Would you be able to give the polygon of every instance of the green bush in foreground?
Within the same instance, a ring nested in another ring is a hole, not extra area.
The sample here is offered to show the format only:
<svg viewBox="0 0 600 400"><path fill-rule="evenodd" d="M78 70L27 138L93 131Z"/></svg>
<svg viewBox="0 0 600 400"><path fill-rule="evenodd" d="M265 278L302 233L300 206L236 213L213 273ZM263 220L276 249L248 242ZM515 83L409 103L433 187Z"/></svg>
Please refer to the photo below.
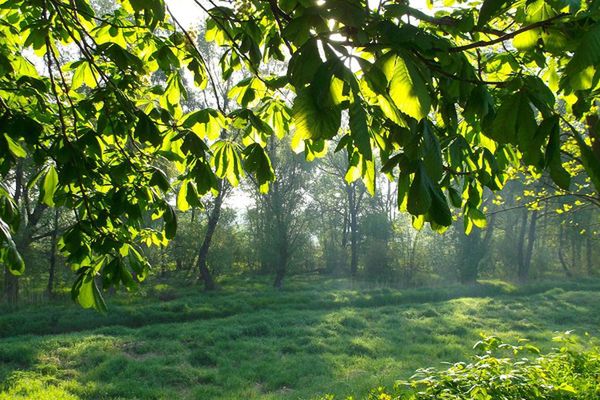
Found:
<svg viewBox="0 0 600 400"><path fill-rule="evenodd" d="M398 381L392 391L382 387L375 389L369 396L369 400L427 400L432 399L463 400L518 400L600 399L600 353L597 346L582 346L577 337L567 333L553 339L562 346L546 354L541 354L539 349L523 340L519 345L510 345L494 336L484 338L473 347L478 352L469 363L459 362L442 371L434 368L419 369L408 381ZM323 400L333 400L332 395Z"/></svg>

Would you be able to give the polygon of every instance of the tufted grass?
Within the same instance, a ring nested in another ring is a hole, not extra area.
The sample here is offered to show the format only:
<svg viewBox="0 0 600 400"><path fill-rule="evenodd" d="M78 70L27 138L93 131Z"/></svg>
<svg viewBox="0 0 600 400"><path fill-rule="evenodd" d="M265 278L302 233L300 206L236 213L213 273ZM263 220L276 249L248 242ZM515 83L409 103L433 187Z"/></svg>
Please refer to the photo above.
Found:
<svg viewBox="0 0 600 400"><path fill-rule="evenodd" d="M569 330L599 336L600 324L600 282L566 282L517 286L501 282L485 282L472 286L402 290L339 279L306 277L291 279L284 291L271 290L266 281L236 278L222 283L223 289L216 293L199 293L195 287L180 287L166 283L145 287L137 293L109 298L109 312L104 315L80 309L68 301L60 300L48 305L31 305L15 310L3 309L0 318L0 399L314 399L330 393L340 398L351 395L361 399L377 386L392 386L396 380L408 378L418 368L467 359L481 334L530 339L544 350L550 350L554 333Z"/></svg>

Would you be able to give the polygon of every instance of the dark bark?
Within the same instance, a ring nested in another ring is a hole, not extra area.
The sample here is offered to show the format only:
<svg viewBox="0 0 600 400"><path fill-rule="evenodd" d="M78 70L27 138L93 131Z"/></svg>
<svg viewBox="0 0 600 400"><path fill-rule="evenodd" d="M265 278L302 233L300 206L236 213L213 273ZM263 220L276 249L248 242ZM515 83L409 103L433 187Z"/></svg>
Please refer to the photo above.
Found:
<svg viewBox="0 0 600 400"><path fill-rule="evenodd" d="M4 291L5 299L8 304L14 305L18 303L19 293L19 283L18 278L9 272L8 268L5 268L4 277Z"/></svg>
<svg viewBox="0 0 600 400"><path fill-rule="evenodd" d="M564 250L564 241L566 234L564 231L564 227L561 223L559 234L559 246L558 250L559 260L562 267L567 277L572 277L572 273L570 268L566 260L563 252Z"/></svg>
<svg viewBox="0 0 600 400"><path fill-rule="evenodd" d="M525 241L527 229L528 217L528 213L527 209L523 209L522 214L520 229L517 245L517 258L518 256L517 265L517 275L519 279L527 275L526 266L526 252Z"/></svg>
<svg viewBox="0 0 600 400"><path fill-rule="evenodd" d="M589 276L593 276L594 275L593 264L593 243L592 238L590 233L588 233L586 241L586 251L587 267L587 271Z"/></svg>
<svg viewBox="0 0 600 400"><path fill-rule="evenodd" d="M220 217L225 188L221 187L218 195L215 199L215 201L209 215L206 232L201 246L199 250L198 257L197 266L204 284L204 290L211 291L216 289L216 285L207 264L207 259L212 239Z"/></svg>
<svg viewBox="0 0 600 400"><path fill-rule="evenodd" d="M55 297L53 291L54 286L56 265L57 253L57 244L58 230L59 212L58 208L55 210L53 222L53 229L50 238L50 251L49 270L49 274L47 288L47 294L49 298Z"/></svg>
<svg viewBox="0 0 600 400"><path fill-rule="evenodd" d="M283 281L286 273L289 255L289 241L288 237L290 228L286 213L284 206L284 200L281 186L279 181L274 181L272 189L272 193L270 197L270 207L272 212L272 216L274 224L272 234L272 242L275 246L275 277L273 285L276 289L281 289L283 285Z"/></svg>
<svg viewBox="0 0 600 400"><path fill-rule="evenodd" d="M13 305L18 303L19 295L19 282L18 277L14 275L5 267L4 280L4 290L5 298L8 303ZM21 199L23 184L23 166L22 162L19 162L16 167L15 176L15 189L14 200L17 205L19 205ZM22 251L24 247L16 239L17 249L23 255Z"/></svg>
<svg viewBox="0 0 600 400"><path fill-rule="evenodd" d="M276 268L276 273L274 283L274 287L277 289L281 289L283 286L283 281L287 270L287 266L289 259L289 242L285 233L280 231L283 229L278 229L280 235L278 239L278 249Z"/></svg>
<svg viewBox="0 0 600 400"><path fill-rule="evenodd" d="M346 187L349 207L350 237L351 254L350 263L350 273L352 277L356 276L358 268L358 207L356 193L356 184L348 184Z"/></svg>
<svg viewBox="0 0 600 400"><path fill-rule="evenodd" d="M527 246L525 251L524 258L519 270L519 280L523 281L527 281L529 278L533 248L535 240L536 227L538 216L538 211L533 211L531 215L531 219L529 224L529 228L527 240Z"/></svg>
<svg viewBox="0 0 600 400"><path fill-rule="evenodd" d="M459 244L459 257L458 277L461 283L466 284L472 284L476 283L480 272L480 264L488 252L493 235L496 215L492 215L489 221L484 235L482 231L475 229L468 236L462 231Z"/></svg>

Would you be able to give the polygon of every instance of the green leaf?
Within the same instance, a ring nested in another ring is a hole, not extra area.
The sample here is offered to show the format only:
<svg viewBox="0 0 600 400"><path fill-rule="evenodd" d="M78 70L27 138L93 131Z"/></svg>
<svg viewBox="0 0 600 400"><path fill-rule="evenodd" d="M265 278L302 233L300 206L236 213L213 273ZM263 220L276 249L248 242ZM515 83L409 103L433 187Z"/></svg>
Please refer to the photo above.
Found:
<svg viewBox="0 0 600 400"><path fill-rule="evenodd" d="M15 141L9 136L8 136L5 132L4 137L7 143L10 153L15 157L22 158L26 157L27 153L23 147L17 142Z"/></svg>
<svg viewBox="0 0 600 400"><path fill-rule="evenodd" d="M197 186L197 190L200 195L204 195L210 191L216 191L218 188L218 182L216 177L214 173L210 167L207 162L197 162L193 169L192 174Z"/></svg>
<svg viewBox="0 0 600 400"><path fill-rule="evenodd" d="M504 6L509 0L484 0L484 1L480 9L479 14L477 25L479 28L486 24L494 17L500 13Z"/></svg>
<svg viewBox="0 0 600 400"><path fill-rule="evenodd" d="M328 0L324 5L326 8L326 13L327 17L342 23L346 26L358 28L362 28L367 18L367 12L361 5L361 3L354 0Z"/></svg>
<svg viewBox="0 0 600 400"><path fill-rule="evenodd" d="M582 163L586 172L590 178L596 190L600 192L600 160L595 154L591 147L586 143L584 139L578 131L572 127L571 128L573 133L580 151Z"/></svg>
<svg viewBox="0 0 600 400"><path fill-rule="evenodd" d="M191 181L187 183L186 200L189 205L193 207L199 208L202 207L202 204L199 197L198 192L194 184Z"/></svg>
<svg viewBox="0 0 600 400"><path fill-rule="evenodd" d="M408 192L407 207L408 212L413 215L423 215L430 209L432 202L432 197L430 191L430 182L423 164L420 162L415 174L412 183Z"/></svg>
<svg viewBox="0 0 600 400"><path fill-rule="evenodd" d="M550 175L553 181L561 188L565 190L569 190L571 177L562 164L561 153L560 148L561 144L560 135L560 127L558 117L553 117L543 121L540 125L539 130L544 130L549 138L546 150L546 159L545 163L548 167L550 171Z"/></svg>
<svg viewBox="0 0 600 400"><path fill-rule="evenodd" d="M262 147L258 143L254 143L245 148L244 153L244 165L247 172L250 173L255 174L260 191L264 193L268 192L269 183L276 179L270 159Z"/></svg>
<svg viewBox="0 0 600 400"><path fill-rule="evenodd" d="M9 225L0 217L0 258L6 265L10 273L17 276L22 275L25 270L25 264L13 240Z"/></svg>
<svg viewBox="0 0 600 400"><path fill-rule="evenodd" d="M113 43L105 43L97 46L97 52L104 54L116 64L121 70L132 70L140 73L144 71L145 64L141 59L117 44Z"/></svg>
<svg viewBox="0 0 600 400"><path fill-rule="evenodd" d="M526 12L525 23L530 24L546 20L556 15L556 13L550 5L544 0L537 0L527 5L525 12ZM544 31L540 28L528 30L519 34L514 38L513 43L516 48L523 51L532 48L536 46Z"/></svg>
<svg viewBox="0 0 600 400"><path fill-rule="evenodd" d="M103 298L97 286L91 269L87 267L86 271L81 273L72 290L73 295L79 304L84 308L95 308L97 311L106 312L107 308Z"/></svg>
<svg viewBox="0 0 600 400"><path fill-rule="evenodd" d="M157 126L151 118L143 112L138 111L138 121L135 128L134 132L134 136L142 141L151 143L153 146L157 146L162 143L162 139L161 134Z"/></svg>
<svg viewBox="0 0 600 400"><path fill-rule="evenodd" d="M485 215L479 208L473 207L468 207L467 216L467 217L472 224L477 227L481 229L485 228L487 225L487 223Z"/></svg>
<svg viewBox="0 0 600 400"><path fill-rule="evenodd" d="M246 78L235 85L228 93L228 97L236 100L237 103L243 107L250 107L254 105L264 96L267 91L267 87L263 81L257 78Z"/></svg>
<svg viewBox="0 0 600 400"><path fill-rule="evenodd" d="M215 173L220 178L226 178L230 183L234 187L238 185L240 180L243 176L244 172L241 159L237 149L237 145L228 141L217 141L212 148L213 154L212 163L216 169Z"/></svg>
<svg viewBox="0 0 600 400"><path fill-rule="evenodd" d="M447 227L452 225L452 215L450 210L445 196L442 191L439 187L430 187L431 193L432 202L431 207L429 210L429 216L431 221L443 227Z"/></svg>
<svg viewBox="0 0 600 400"><path fill-rule="evenodd" d="M129 251L129 255L128 257L131 268L135 271L137 280L140 282L144 281L147 276L150 266L148 262L137 249L130 245Z"/></svg>
<svg viewBox="0 0 600 400"><path fill-rule="evenodd" d="M361 171L361 175L363 183L364 183L368 193L372 196L375 196L376 188L375 164L374 160L370 160L361 155L361 164L362 166Z"/></svg>
<svg viewBox="0 0 600 400"><path fill-rule="evenodd" d="M152 186L156 186L160 188L164 192L170 191L170 183L168 178L164 171L156 167L151 167L152 171L151 180L150 178L149 184Z"/></svg>
<svg viewBox="0 0 600 400"><path fill-rule="evenodd" d="M205 65L203 61L195 58L191 58L193 59L188 63L187 67L193 74L194 78L194 82L200 90L204 90L206 88L208 81L208 73Z"/></svg>
<svg viewBox="0 0 600 400"><path fill-rule="evenodd" d="M341 111L337 108L330 108L320 109L317 105L309 90L301 90L294 100L292 111L292 116L296 128L292 147L297 148L301 141L308 139L330 139L336 134L340 126L341 120Z"/></svg>
<svg viewBox="0 0 600 400"><path fill-rule="evenodd" d="M71 89L75 90L79 88L84 84L91 89L96 88L97 82L94 73L91 66L89 62L85 61L81 61L77 66L74 72L72 80Z"/></svg>
<svg viewBox="0 0 600 400"><path fill-rule="evenodd" d="M429 176L436 182L440 180L442 176L443 170L442 154L439 142L432 130L433 128L428 120L424 120L422 126L422 131L423 135L422 140L422 147L423 159L425 167Z"/></svg>
<svg viewBox="0 0 600 400"><path fill-rule="evenodd" d="M448 187L448 193L451 203L454 207L461 207L462 205L462 198L458 192L455 188L450 187L449 189Z"/></svg>
<svg viewBox="0 0 600 400"><path fill-rule="evenodd" d="M513 44L515 48L521 51L525 51L534 48L537 44L540 38L542 31L541 29L530 29L515 36L513 40Z"/></svg>
<svg viewBox="0 0 600 400"><path fill-rule="evenodd" d="M54 199L54 195L57 189L58 181L58 175L54 166L52 165L48 167L43 181L41 194L42 196L42 202L51 207L55 205Z"/></svg>
<svg viewBox="0 0 600 400"><path fill-rule="evenodd" d="M202 110L196 111L189 114L184 118L183 126L191 130L202 139L208 138L210 140L215 140L219 138L222 129L226 128L226 122L224 117L219 111L212 109L204 109Z"/></svg>
<svg viewBox="0 0 600 400"><path fill-rule="evenodd" d="M315 39L311 39L304 44L300 49L293 54L289 62L287 74L290 82L298 89L302 88L311 81L319 68L323 63L317 46L317 42Z"/></svg>
<svg viewBox="0 0 600 400"><path fill-rule="evenodd" d="M537 127L535 116L527 95L524 91L520 91L504 98L491 127L486 133L491 138L503 144L509 143L519 145L521 150L526 150L534 137Z"/></svg>
<svg viewBox="0 0 600 400"><path fill-rule="evenodd" d="M180 186L180 188L178 192L176 204L178 209L183 212L187 211L190 207L189 203L187 199L188 191L188 181L183 181Z"/></svg>
<svg viewBox="0 0 600 400"><path fill-rule="evenodd" d="M166 239L172 239L175 237L177 229L177 218L175 212L172 207L167 203L165 209L163 217L165 224L164 228L165 234Z"/></svg>
<svg viewBox="0 0 600 400"><path fill-rule="evenodd" d="M282 36L293 43L297 48L308 42L317 40L313 36L312 32L323 32L327 31L327 25L325 20L324 20L319 13L309 12L294 18L288 22L282 32Z"/></svg>
<svg viewBox="0 0 600 400"><path fill-rule="evenodd" d="M143 12L145 24L146 23L152 31L159 23L165 19L165 7L164 0L128 0L134 10L138 12Z"/></svg>
<svg viewBox="0 0 600 400"><path fill-rule="evenodd" d="M372 149L370 139L370 133L367 124L367 115L360 100L356 99L349 107L349 119L350 133L353 143L365 159L372 160Z"/></svg>
<svg viewBox="0 0 600 400"><path fill-rule="evenodd" d="M187 92L179 74L178 71L174 71L169 77L167 81L167 86L164 93L164 97L166 100L168 105L173 106L180 104L182 97L187 99Z"/></svg>
<svg viewBox="0 0 600 400"><path fill-rule="evenodd" d="M400 173L398 180L398 192L397 199L398 209L401 211L407 211L408 194L410 186L410 175L407 173Z"/></svg>
<svg viewBox="0 0 600 400"><path fill-rule="evenodd" d="M383 66L383 71L389 83L389 93L394 103L400 111L414 118L419 121L428 115L431 105L431 98L426 84L417 68L410 59L392 55L385 60Z"/></svg>
<svg viewBox="0 0 600 400"><path fill-rule="evenodd" d="M578 47L565 68L563 76L562 86L568 86L574 89L586 89L590 87L594 72L600 64L600 23L596 22L589 31L578 40Z"/></svg>

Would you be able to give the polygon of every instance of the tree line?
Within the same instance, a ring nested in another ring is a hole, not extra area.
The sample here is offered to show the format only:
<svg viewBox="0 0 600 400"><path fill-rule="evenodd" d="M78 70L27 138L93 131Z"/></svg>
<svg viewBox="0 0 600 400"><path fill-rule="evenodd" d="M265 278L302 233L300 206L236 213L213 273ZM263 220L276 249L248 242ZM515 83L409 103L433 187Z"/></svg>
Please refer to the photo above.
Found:
<svg viewBox="0 0 600 400"><path fill-rule="evenodd" d="M335 152L311 164L292 151L286 143L273 141L268 148L277 178L268 192L263 193L255 182L248 182L237 188L227 185L206 199L201 207L193 207L177 213L179 234L174 240L146 248L143 255L152 266L149 272L152 280L172 280L198 286L198 290L218 290L220 278L234 275L268 277L275 288L282 288L287 277L300 274L353 278L396 287L438 286L453 282L473 285L479 279L504 279L518 282L595 276L600 272L594 260L598 255L600 212L595 204L576 200L573 195L548 195L544 188L551 180L529 181L524 176L511 182L499 193L483 193L487 221L466 234L459 213L455 226L443 234L424 228L416 230L410 217L397 210L397 187L384 177L378 179L374 196L369 195L364 185L344 180L346 156ZM24 162L11 177L21 192L17 197L28 218L16 240L17 246L29 262L30 272L20 279L7 272L4 277L4 299L16 303L21 289L25 301L55 296L69 288L73 272L66 267L61 251L64 245L59 239L74 221L74 216L65 208L50 208L35 202L38 194L23 185L31 169ZM133 289L144 276L133 275L125 278L126 286Z"/></svg>

